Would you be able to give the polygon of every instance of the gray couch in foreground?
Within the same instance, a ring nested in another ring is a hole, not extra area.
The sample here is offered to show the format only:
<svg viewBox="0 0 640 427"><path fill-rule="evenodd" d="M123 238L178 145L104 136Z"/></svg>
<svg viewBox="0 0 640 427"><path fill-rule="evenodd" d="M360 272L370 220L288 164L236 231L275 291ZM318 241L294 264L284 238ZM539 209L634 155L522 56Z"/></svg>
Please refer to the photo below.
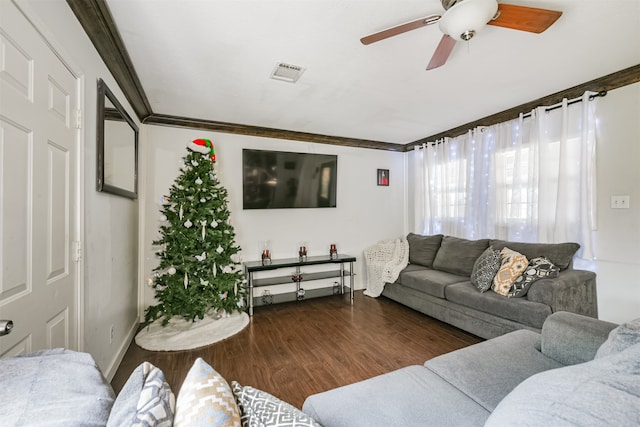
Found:
<svg viewBox="0 0 640 427"><path fill-rule="evenodd" d="M469 240L443 235L424 236L411 233L406 237L409 243L409 264L401 273L396 282L385 286L382 295L430 316L455 326L483 338L491 338L519 329L527 329L539 333L545 320L553 312L566 311L597 318L596 274L592 272L572 268L573 258L580 245L574 243L545 244L514 242L492 239ZM529 260L542 257L552 262L559 270L557 277L544 278L531 282L527 289L517 297L507 297L492 291L480 292L472 280L478 266L476 262L488 248L499 251L506 247L523 255Z"/></svg>
<svg viewBox="0 0 640 427"><path fill-rule="evenodd" d="M540 333L520 330L431 359L422 366L410 366L373 378L308 397L303 406L304 411L326 427L427 426L635 426L640 425L640 319L617 328L614 324L566 312L558 312L548 317Z"/></svg>

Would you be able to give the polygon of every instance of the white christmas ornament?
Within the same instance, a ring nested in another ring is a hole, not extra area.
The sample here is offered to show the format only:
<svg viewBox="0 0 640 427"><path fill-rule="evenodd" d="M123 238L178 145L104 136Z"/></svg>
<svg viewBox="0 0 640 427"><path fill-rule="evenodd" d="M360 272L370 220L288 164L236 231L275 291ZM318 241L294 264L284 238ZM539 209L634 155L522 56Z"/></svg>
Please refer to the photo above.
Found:
<svg viewBox="0 0 640 427"><path fill-rule="evenodd" d="M184 225L186 228L190 228L193 224L190 220L187 220L184 224Z"/></svg>
<svg viewBox="0 0 640 427"><path fill-rule="evenodd" d="M218 226L218 222L214 219L210 224L210 225L212 228L216 228Z"/></svg>
<svg viewBox="0 0 640 427"><path fill-rule="evenodd" d="M205 260L206 258L206 252L204 252L200 255L197 255L195 256L197 260L201 262Z"/></svg>
<svg viewBox="0 0 640 427"><path fill-rule="evenodd" d="M222 247L222 246L219 245L217 249L216 250L217 253L220 254L225 251L224 250Z"/></svg>
<svg viewBox="0 0 640 427"><path fill-rule="evenodd" d="M206 199L205 198L201 198L200 201L201 203L205 203L206 201Z"/></svg>
<svg viewBox="0 0 640 427"><path fill-rule="evenodd" d="M184 206L180 205L179 212L179 219L182 220L183 218L183 207Z"/></svg>
<svg viewBox="0 0 640 427"><path fill-rule="evenodd" d="M197 185L200 185L204 182L199 178L197 178L195 182Z"/></svg>
<svg viewBox="0 0 640 427"><path fill-rule="evenodd" d="M187 272L185 272L184 281L184 285L185 289L187 289L189 281Z"/></svg>
<svg viewBox="0 0 640 427"><path fill-rule="evenodd" d="M199 164L196 160L192 160L191 162L194 167L197 167Z"/></svg>
<svg viewBox="0 0 640 427"><path fill-rule="evenodd" d="M213 277L215 278L217 275L217 266L215 262L214 261L213 268Z"/></svg>
<svg viewBox="0 0 640 427"><path fill-rule="evenodd" d="M176 274L176 270L175 267L170 267L167 271L167 272L169 275L173 275Z"/></svg>

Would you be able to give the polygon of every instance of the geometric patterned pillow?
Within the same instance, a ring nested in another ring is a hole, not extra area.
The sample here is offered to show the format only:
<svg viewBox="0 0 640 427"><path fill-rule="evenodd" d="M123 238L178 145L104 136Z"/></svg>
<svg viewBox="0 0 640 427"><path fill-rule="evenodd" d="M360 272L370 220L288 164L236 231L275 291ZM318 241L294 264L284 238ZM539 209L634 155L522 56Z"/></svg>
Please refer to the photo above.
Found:
<svg viewBox="0 0 640 427"><path fill-rule="evenodd" d="M485 250L475 262L470 279L472 284L482 293L490 289L494 277L498 271L501 265L501 260L500 251L494 250L490 247Z"/></svg>
<svg viewBox="0 0 640 427"><path fill-rule="evenodd" d="M198 358L189 371L178 393L174 426L179 427L194 427L201 426L224 427L241 427L239 408L232 392L226 380L202 359Z"/></svg>
<svg viewBox="0 0 640 427"><path fill-rule="evenodd" d="M502 259L501 266L493 280L492 290L501 295L508 296L510 288L515 281L526 269L528 265L528 259L523 255L506 247L504 247L501 252L501 257Z"/></svg>
<svg viewBox="0 0 640 427"><path fill-rule="evenodd" d="M232 388L241 412L242 427L323 427L309 416L298 409L266 392L254 388L249 386L241 386L237 381L232 381Z"/></svg>
<svg viewBox="0 0 640 427"><path fill-rule="evenodd" d="M521 297L525 296L533 283L539 279L548 278L556 278L559 274L559 268L552 263L547 257L539 257L531 260L526 270L515 280L508 293L508 297Z"/></svg>
<svg viewBox="0 0 640 427"><path fill-rule="evenodd" d="M132 426L139 427L155 426L160 427L169 427L173 425L175 409L175 397L161 370L148 362L143 362L132 373L120 392L113 406L107 423L108 427Z"/></svg>

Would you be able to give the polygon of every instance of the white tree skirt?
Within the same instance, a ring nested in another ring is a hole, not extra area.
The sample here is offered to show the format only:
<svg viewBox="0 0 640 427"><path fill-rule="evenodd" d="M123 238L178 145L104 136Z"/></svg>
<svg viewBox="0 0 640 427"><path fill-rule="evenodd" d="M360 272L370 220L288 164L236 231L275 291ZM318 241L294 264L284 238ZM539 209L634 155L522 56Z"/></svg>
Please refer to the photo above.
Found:
<svg viewBox="0 0 640 427"><path fill-rule="evenodd" d="M216 318L215 313L205 315L204 319L192 322L179 317L172 318L167 325L163 327L161 318L146 326L136 335L135 340L136 344L145 349L153 351L169 351L188 350L209 345L234 335L246 327L249 322L249 316L244 312L239 313L235 312L227 317Z"/></svg>

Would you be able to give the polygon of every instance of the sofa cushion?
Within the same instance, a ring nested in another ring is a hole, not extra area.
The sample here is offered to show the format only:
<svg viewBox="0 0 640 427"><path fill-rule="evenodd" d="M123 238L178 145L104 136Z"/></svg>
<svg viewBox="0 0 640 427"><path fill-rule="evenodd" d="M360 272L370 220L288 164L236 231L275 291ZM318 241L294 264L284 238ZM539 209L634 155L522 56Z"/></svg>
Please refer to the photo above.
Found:
<svg viewBox="0 0 640 427"><path fill-rule="evenodd" d="M484 292L490 289L494 278L501 265L501 260L500 251L495 250L489 246L475 262L471 275L471 282L480 292Z"/></svg>
<svg viewBox="0 0 640 427"><path fill-rule="evenodd" d="M298 409L268 393L250 386L243 386L236 381L232 381L231 386L241 412L241 420L243 426L252 427L261 427L265 426L276 427L322 427L309 416Z"/></svg>
<svg viewBox="0 0 640 427"><path fill-rule="evenodd" d="M434 259L438 250L440 247L443 236L442 234L427 236L411 233L407 234L407 240L409 244L409 262L412 264L416 264L432 268Z"/></svg>
<svg viewBox="0 0 640 427"><path fill-rule="evenodd" d="M409 366L404 368L349 385L310 396L305 401L301 409L324 426L343 427L398 426L409 427L420 427L434 425L441 427L452 426L481 426L490 413L430 370L422 366Z"/></svg>
<svg viewBox="0 0 640 427"><path fill-rule="evenodd" d="M239 410L232 391L226 380L201 358L198 358L188 372L178 394L174 426L179 427L212 425L218 427L240 427L241 423Z"/></svg>
<svg viewBox="0 0 640 427"><path fill-rule="evenodd" d="M640 344L636 344L623 352L584 363L537 374L524 381L498 405L485 425L489 427L510 425L529 426L637 426L640 422Z"/></svg>
<svg viewBox="0 0 640 427"><path fill-rule="evenodd" d="M430 359L423 365L466 394L472 399L489 411L493 411L500 401L521 382L534 374L564 366L559 363L545 356L539 351L540 334L527 330L518 330L477 344Z"/></svg>
<svg viewBox="0 0 640 427"><path fill-rule="evenodd" d="M521 298L506 298L493 292L479 293L475 287L469 282L464 283L458 283L447 286L445 290L445 296L448 301L496 316L517 322L537 329L541 329L545 319L551 314L551 308L547 305L540 303L534 302Z"/></svg>
<svg viewBox="0 0 640 427"><path fill-rule="evenodd" d="M407 287L440 298L445 298L445 288L453 283L468 282L469 278L445 272L424 267L417 269L406 269L401 272L398 281Z"/></svg>
<svg viewBox="0 0 640 427"><path fill-rule="evenodd" d="M630 322L624 323L618 326L610 332L607 339L599 348L596 353L595 359L613 354L619 353L627 348L640 343L640 317Z"/></svg>
<svg viewBox="0 0 640 427"><path fill-rule="evenodd" d="M433 263L433 268L466 277L470 277L475 262L479 257L489 246L489 239L474 240L470 240L449 236L443 236L440 248L437 253Z"/></svg>
<svg viewBox="0 0 640 427"><path fill-rule="evenodd" d="M539 279L548 278L556 278L559 274L559 268L555 266L552 262L545 257L539 257L530 260L528 266L522 274L516 278L512 286L508 292L508 297L524 297L533 283Z"/></svg>
<svg viewBox="0 0 640 427"><path fill-rule="evenodd" d="M115 427L141 425L153 425L159 427L171 427L173 423L175 410L175 397L161 370L148 362L143 362L132 373L118 395L108 419L107 427Z"/></svg>
<svg viewBox="0 0 640 427"><path fill-rule="evenodd" d="M24 426L61 427L90 425L105 426L115 398L111 387L104 377L90 354L61 349L54 349L35 352L25 355L0 359L0 426Z"/></svg>
<svg viewBox="0 0 640 427"><path fill-rule="evenodd" d="M495 276L491 287L493 291L503 296L507 296L511 287L515 281L526 269L528 265L528 259L523 255L506 247L500 251L502 260L501 265Z"/></svg>
<svg viewBox="0 0 640 427"><path fill-rule="evenodd" d="M566 269L572 265L573 257L581 245L575 243L535 243L513 242L501 240L491 240L490 244L495 249L500 250L506 246L524 255L529 259L531 259L543 256L548 258L551 262L562 270Z"/></svg>

